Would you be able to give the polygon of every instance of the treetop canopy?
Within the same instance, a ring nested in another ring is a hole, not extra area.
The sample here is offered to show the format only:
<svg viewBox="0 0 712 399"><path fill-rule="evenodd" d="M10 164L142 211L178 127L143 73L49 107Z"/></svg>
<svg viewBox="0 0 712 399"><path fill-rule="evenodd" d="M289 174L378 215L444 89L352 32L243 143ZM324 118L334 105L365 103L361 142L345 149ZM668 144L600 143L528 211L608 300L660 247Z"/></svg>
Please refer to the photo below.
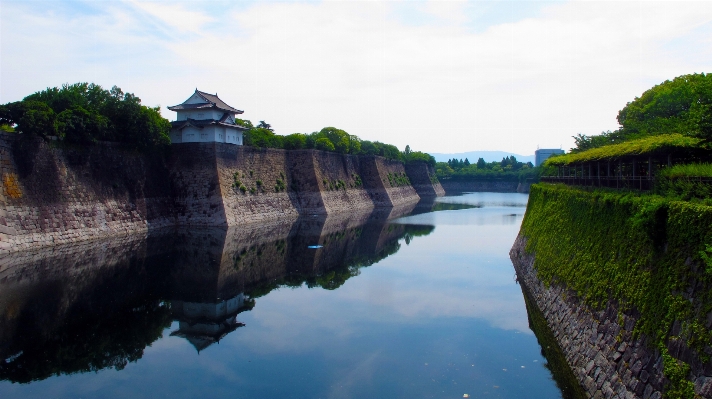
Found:
<svg viewBox="0 0 712 399"><path fill-rule="evenodd" d="M120 142L139 149L153 148L170 144L168 133L170 129L170 123L160 115L158 107L148 107L141 104L141 99L130 93L125 93L116 86L107 91L97 84L77 83L47 89L30 95L19 101L0 105L0 125L12 126L18 133L43 137L57 136L62 140L70 143L87 144L102 141Z"/></svg>

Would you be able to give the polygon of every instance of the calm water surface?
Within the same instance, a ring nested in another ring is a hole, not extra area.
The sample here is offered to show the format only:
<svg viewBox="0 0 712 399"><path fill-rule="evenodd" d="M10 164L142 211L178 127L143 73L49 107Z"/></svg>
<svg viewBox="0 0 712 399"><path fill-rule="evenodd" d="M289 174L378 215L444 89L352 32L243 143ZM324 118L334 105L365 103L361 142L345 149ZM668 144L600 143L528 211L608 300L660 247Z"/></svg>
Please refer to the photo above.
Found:
<svg viewBox="0 0 712 399"><path fill-rule="evenodd" d="M98 397L243 398L463 398L562 398L529 325L523 297L508 256L523 217L528 196L520 194L472 193L420 204L414 209L379 210L370 214L306 218L257 228L166 232L143 239L102 242L19 255L0 260L0 398Z"/></svg>

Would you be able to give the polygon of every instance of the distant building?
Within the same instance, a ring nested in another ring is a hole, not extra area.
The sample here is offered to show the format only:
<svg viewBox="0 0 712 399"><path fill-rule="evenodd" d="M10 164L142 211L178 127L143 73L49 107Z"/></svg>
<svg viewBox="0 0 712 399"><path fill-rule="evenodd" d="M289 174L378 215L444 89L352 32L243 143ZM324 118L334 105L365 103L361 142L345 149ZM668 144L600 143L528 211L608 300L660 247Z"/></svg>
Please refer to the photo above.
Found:
<svg viewBox="0 0 712 399"><path fill-rule="evenodd" d="M535 165L533 166L538 166L542 165L544 161L553 155L563 154L566 152L561 149L537 149L535 152Z"/></svg>
<svg viewBox="0 0 712 399"><path fill-rule="evenodd" d="M239 145L243 145L243 132L248 129L238 125L235 121L236 115L244 112L228 105L215 95L202 92L196 89L194 94L183 103L175 106L168 107L169 110L177 112L177 121L171 122L172 128L170 134L171 144L195 142L214 142L227 143Z"/></svg>

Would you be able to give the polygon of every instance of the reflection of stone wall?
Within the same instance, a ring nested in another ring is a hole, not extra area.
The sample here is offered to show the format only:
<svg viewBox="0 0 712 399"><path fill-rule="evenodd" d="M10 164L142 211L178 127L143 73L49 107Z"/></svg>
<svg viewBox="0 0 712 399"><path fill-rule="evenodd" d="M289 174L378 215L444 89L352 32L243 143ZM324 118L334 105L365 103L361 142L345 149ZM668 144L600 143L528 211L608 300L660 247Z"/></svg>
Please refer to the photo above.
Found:
<svg viewBox="0 0 712 399"><path fill-rule="evenodd" d="M299 285L304 283L329 289L336 288L358 273L358 267L371 264L395 252L408 226L388 223L390 219L413 210L415 203L402 206L328 215L306 216L287 220L214 228L164 229L152 231L148 234L123 236L109 240L86 241L5 254L0 259L0 360L22 353L10 364L0 364L0 379L23 381L46 378L56 373L92 371L139 359L145 346L158 339L173 317L182 322L175 335L185 336L198 348L203 348L242 325L235 317L235 312L250 309L255 305L255 298L283 285ZM100 362L89 364L72 361L76 358ZM167 300L173 304L175 312L166 306ZM322 245L318 249L307 248L311 245Z"/></svg>
<svg viewBox="0 0 712 399"><path fill-rule="evenodd" d="M174 296L193 301L223 299L233 297L248 287L283 278L292 273L303 275L318 273L337 267L355 256L370 256L376 254L389 241L400 238L403 232L393 225L387 225L387 220L409 212L415 204L395 208L368 210L326 216L322 215L306 216L288 221L252 224L224 229L192 229L175 233L173 247L170 290ZM322 245L319 249L308 248L314 245Z"/></svg>
<svg viewBox="0 0 712 399"><path fill-rule="evenodd" d="M0 258L0 359L4 359L18 350L25 340L52 339L70 315L82 314L87 319L104 317L122 306L137 302L151 287L151 275L143 261L148 255L145 236L129 236L117 239L102 240L57 246L7 254Z"/></svg>

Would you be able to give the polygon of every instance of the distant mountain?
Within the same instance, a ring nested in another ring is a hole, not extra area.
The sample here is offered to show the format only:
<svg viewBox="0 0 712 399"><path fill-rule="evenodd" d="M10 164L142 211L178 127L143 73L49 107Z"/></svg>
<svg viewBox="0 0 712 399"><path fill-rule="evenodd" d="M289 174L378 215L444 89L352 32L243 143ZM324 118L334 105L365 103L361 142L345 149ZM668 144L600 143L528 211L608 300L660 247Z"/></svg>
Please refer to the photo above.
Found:
<svg viewBox="0 0 712 399"><path fill-rule="evenodd" d="M454 153L429 153L436 158L436 162L446 162L450 159L454 158L459 159L463 159L467 158L471 163L475 163L481 157L487 162L499 161L508 156L515 156L518 162L530 162L534 163L534 155L523 155L500 151L470 151L472 152Z"/></svg>

